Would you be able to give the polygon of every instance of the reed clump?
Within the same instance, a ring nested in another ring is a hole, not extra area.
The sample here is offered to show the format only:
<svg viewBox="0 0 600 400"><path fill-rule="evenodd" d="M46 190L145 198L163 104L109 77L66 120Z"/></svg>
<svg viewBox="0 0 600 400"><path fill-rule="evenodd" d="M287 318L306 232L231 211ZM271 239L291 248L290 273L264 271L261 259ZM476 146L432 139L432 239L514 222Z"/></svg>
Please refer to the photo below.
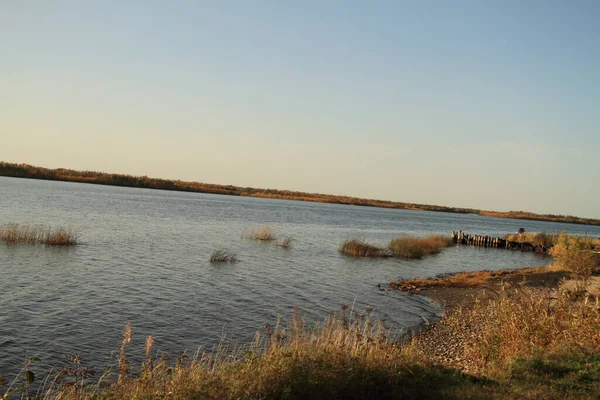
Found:
<svg viewBox="0 0 600 400"><path fill-rule="evenodd" d="M223 250L217 249L218 250L214 250L210 257L209 261L212 263L213 262L227 262L231 263L237 261L237 258L235 254L227 252Z"/></svg>
<svg viewBox="0 0 600 400"><path fill-rule="evenodd" d="M271 241L276 239L276 233L277 233L275 229L269 226L259 226L261 227L250 228L245 231L243 235L244 238L252 240Z"/></svg>
<svg viewBox="0 0 600 400"><path fill-rule="evenodd" d="M279 247L286 248L290 248L292 244L293 238L288 236L276 242L276 245Z"/></svg>
<svg viewBox="0 0 600 400"><path fill-rule="evenodd" d="M388 248L395 256L404 258L415 259L421 258L427 255L439 253L443 247L448 247L453 243L450 237L439 235L433 235L424 238L414 237L401 237L393 239L389 243Z"/></svg>
<svg viewBox="0 0 600 400"><path fill-rule="evenodd" d="M33 225L11 223L4 226L0 227L0 240L8 244L42 244L50 246L69 246L76 245L78 241L78 235L76 231L71 228L65 227L54 228L44 225L39 224Z"/></svg>
<svg viewBox="0 0 600 400"><path fill-rule="evenodd" d="M389 257L393 255L390 252L384 249L371 244L363 240L354 238L354 239L347 240L342 243L339 248L339 252L354 257Z"/></svg>

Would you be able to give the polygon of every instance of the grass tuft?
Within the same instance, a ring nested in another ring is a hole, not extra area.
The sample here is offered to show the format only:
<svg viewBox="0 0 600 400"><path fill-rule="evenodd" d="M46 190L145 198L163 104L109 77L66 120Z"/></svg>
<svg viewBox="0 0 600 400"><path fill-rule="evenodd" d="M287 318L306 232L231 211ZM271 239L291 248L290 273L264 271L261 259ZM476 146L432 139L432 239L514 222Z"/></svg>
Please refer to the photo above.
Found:
<svg viewBox="0 0 600 400"><path fill-rule="evenodd" d="M77 233L73 229L64 227L52 228L45 225L38 224L34 225L30 225L11 223L0 228L0 240L8 244L42 244L50 246L67 246L76 245L78 240Z"/></svg>
<svg viewBox="0 0 600 400"><path fill-rule="evenodd" d="M214 250L210 258L210 262L236 262L237 258L235 254L232 254L222 250L218 249Z"/></svg>
<svg viewBox="0 0 600 400"><path fill-rule="evenodd" d="M426 237L425 238L411 237L400 237L391 240L387 248L396 256L404 258L415 259L421 258L426 255L439 253L442 248L450 246L453 243L450 237L438 235Z"/></svg>
<svg viewBox="0 0 600 400"><path fill-rule="evenodd" d="M339 248L339 251L344 254L354 257L389 257L393 254L386 250L373 245L363 240L354 238L354 239L347 240L342 243Z"/></svg>
<svg viewBox="0 0 600 400"><path fill-rule="evenodd" d="M262 226L258 227L252 228L246 230L243 235L244 238L252 240L271 241L276 239L276 230L269 226Z"/></svg>
<svg viewBox="0 0 600 400"><path fill-rule="evenodd" d="M279 247L286 248L290 248L292 243L293 239L292 237L285 237L285 238L276 242L276 245Z"/></svg>

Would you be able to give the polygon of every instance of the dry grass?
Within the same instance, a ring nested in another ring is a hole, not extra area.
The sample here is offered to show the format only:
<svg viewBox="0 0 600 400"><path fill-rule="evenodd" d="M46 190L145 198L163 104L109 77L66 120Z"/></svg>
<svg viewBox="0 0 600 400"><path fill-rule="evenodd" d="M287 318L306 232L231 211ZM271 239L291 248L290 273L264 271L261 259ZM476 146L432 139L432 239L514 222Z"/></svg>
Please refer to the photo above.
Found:
<svg viewBox="0 0 600 400"><path fill-rule="evenodd" d="M477 301L464 308L458 307L453 309L428 331L414 339L413 344L420 355L439 362L448 367L453 366L471 374L495 381L500 393L488 394L489 398L529 398L552 399L559 398L592 399L600 392L600 311L598 298L585 292L585 282L579 281L574 286L575 290L554 289L546 287L501 286L498 291L481 290Z"/></svg>
<svg viewBox="0 0 600 400"><path fill-rule="evenodd" d="M286 248L290 248L292 243L293 239L292 237L286 237L281 240L277 241L276 245L279 247Z"/></svg>
<svg viewBox="0 0 600 400"><path fill-rule="evenodd" d="M8 244L17 244L21 243L34 244L42 244L50 246L69 246L77 244L78 235L73 229L64 227L52 228L45 225L30 225L11 223L0 228L0 240Z"/></svg>
<svg viewBox="0 0 600 400"><path fill-rule="evenodd" d="M540 246L546 248L550 248L555 245L558 235L549 234L544 232L538 233L530 233L526 232L521 234L508 234L504 236L504 239L512 242L523 243L530 243L536 246Z"/></svg>
<svg viewBox="0 0 600 400"><path fill-rule="evenodd" d="M246 230L243 235L244 238L252 240L271 241L276 239L276 230L269 226L262 226L258 227L252 228Z"/></svg>
<svg viewBox="0 0 600 400"><path fill-rule="evenodd" d="M218 249L214 250L210 257L209 261L212 262L236 262L237 258L235 254L229 253L225 251Z"/></svg>
<svg viewBox="0 0 600 400"><path fill-rule="evenodd" d="M446 236L435 235L423 238L413 237L401 237L392 239L388 246L388 248L395 256L413 259L421 258L426 255L439 253L442 248L450 246L452 242L451 238Z"/></svg>
<svg viewBox="0 0 600 400"><path fill-rule="evenodd" d="M372 319L370 309L361 315L352 313L346 305L340 315L332 315L323 323L308 329L304 320L297 312L288 326L284 327L278 323L259 332L252 344L237 352L232 352L223 344L211 353L199 353L190 360L180 359L176 365L168 365L166 359L147 356L138 376L128 376L103 389L95 385L85 388L76 385L62 386L58 384L48 389L40 398L67 399L155 399L160 398L183 399L312 399L419 398L461 398L476 391L474 383L450 370L432 364L388 340L387 331L381 322ZM120 359L126 364L125 339L130 332L126 329ZM453 395L459 384L462 396Z"/></svg>
<svg viewBox="0 0 600 400"><path fill-rule="evenodd" d="M600 304L598 298L573 295L577 292L543 288L505 288L497 298L475 304L472 310L457 310L445 323L459 328L468 325L477 326L477 335L465 337L464 347L465 355L476 363L480 370L492 372L496 368L502 368L515 359L533 357L539 354L554 353L567 350L592 354L600 354Z"/></svg>
<svg viewBox="0 0 600 400"><path fill-rule="evenodd" d="M570 235L566 235L564 231L557 238L555 246L550 250L550 254L554 257L557 266L566 270L572 272L585 279L589 278L597 266L597 257L592 251L594 244L593 240L587 237L581 237Z"/></svg>
<svg viewBox="0 0 600 400"><path fill-rule="evenodd" d="M34 398L43 399L276 399L311 399L422 398L426 399L499 398L593 398L600 388L600 317L598 300L575 295L571 292L542 289L507 288L495 298L477 303L470 309L458 309L446 316L436 325L458 340L458 353L476 368L477 378L463 374L433 360L427 353L419 350L420 335L411 342L390 342L387 330L381 321L373 320L370 309L359 315L343 305L341 315L332 315L323 323L308 329L304 319L297 313L287 326L277 323L257 333L253 343L236 351L223 344L210 353L199 353L190 359L181 356L173 366L165 358L152 356L153 337L147 337L145 345L145 359L135 376L127 359L127 346L131 338L131 327L126 326L118 358L118 379L108 386L101 386L103 377L87 386L69 380L64 385L60 376ZM81 374L84 369L76 368L68 374ZM22 387L10 394L28 390Z"/></svg>
<svg viewBox="0 0 600 400"><path fill-rule="evenodd" d="M339 251L344 254L354 257L390 257L392 254L384 249L380 248L369 243L363 240L354 238L354 239L347 240L342 243L339 248Z"/></svg>
<svg viewBox="0 0 600 400"><path fill-rule="evenodd" d="M393 288L403 290L414 288L423 288L440 286L441 287L464 287L484 285L488 281L500 279L506 279L514 277L531 275L536 274L544 274L551 270L547 267L536 267L516 270L504 270L484 271L464 272L443 276L439 278L429 279L412 279L393 281L388 284ZM557 269L551 269L554 271Z"/></svg>

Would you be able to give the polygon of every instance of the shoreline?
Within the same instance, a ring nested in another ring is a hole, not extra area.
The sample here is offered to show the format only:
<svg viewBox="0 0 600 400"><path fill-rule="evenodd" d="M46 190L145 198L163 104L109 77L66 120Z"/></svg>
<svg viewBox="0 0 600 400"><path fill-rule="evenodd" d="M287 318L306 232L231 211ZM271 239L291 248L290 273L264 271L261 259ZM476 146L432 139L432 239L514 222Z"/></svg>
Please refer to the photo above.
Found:
<svg viewBox="0 0 600 400"><path fill-rule="evenodd" d="M488 299L491 293L498 292L503 284L512 285L521 285L527 287L536 287L557 288L561 280L570 277L569 273L565 271L553 270L547 266L528 268L492 270L481 270L470 272L460 272L427 279L411 279L388 282L391 290L398 290L413 295L423 296L438 303L445 313L458 307L469 308L473 305L478 295Z"/></svg>
<svg viewBox="0 0 600 400"><path fill-rule="evenodd" d="M553 269L552 267L537 267L512 270L504 270L464 272L432 279L414 280L403 280L389 283L391 288L413 295L423 296L439 304L443 312L442 318L434 322L422 324L412 342L417 353L447 368L455 369L474 376L481 376L483 371L466 355L465 350L468 346L467 342L479 336L486 325L491 325L484 315L481 320L471 321L465 324L460 322L465 315L481 304L489 304L510 292L524 289L557 292L564 290L575 294L580 289L574 276L566 271ZM596 296L600 295L600 276L592 276L587 287L588 293Z"/></svg>

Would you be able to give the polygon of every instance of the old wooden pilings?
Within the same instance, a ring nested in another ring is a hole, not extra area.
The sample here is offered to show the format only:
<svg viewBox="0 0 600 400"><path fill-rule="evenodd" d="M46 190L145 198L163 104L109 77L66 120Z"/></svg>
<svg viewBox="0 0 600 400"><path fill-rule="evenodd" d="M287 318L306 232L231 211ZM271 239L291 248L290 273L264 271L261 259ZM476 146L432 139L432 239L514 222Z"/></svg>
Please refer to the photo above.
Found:
<svg viewBox="0 0 600 400"><path fill-rule="evenodd" d="M517 249L525 251L545 251L548 249L526 242L513 242L498 237L494 237L483 235L474 235L460 231L453 231L451 237L454 243L462 245L471 245L479 247L494 248Z"/></svg>

